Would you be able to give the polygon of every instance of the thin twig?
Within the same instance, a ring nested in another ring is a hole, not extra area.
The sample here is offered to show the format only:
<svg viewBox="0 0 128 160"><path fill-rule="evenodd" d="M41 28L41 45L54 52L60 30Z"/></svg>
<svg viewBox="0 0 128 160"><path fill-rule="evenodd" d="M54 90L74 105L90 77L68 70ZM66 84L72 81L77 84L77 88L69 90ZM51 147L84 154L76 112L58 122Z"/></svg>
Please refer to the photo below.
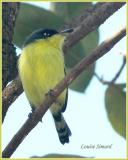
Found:
<svg viewBox="0 0 128 160"><path fill-rule="evenodd" d="M126 57L124 56L123 58L123 62L120 68L114 77L111 81L107 81L102 78L104 77L100 77L97 73L94 73L94 74L96 77L102 84L107 85L111 85L115 83L115 82L119 77L126 63Z"/></svg>
<svg viewBox="0 0 128 160"><path fill-rule="evenodd" d="M117 80L121 73L126 63L126 57L124 55L123 60L123 62L119 70L116 74L115 76L111 81L111 83L113 83Z"/></svg>
<svg viewBox="0 0 128 160"><path fill-rule="evenodd" d="M52 96L48 95L43 102L41 106L37 107L37 108L30 118L27 119L27 120L20 129L15 135L4 150L2 156L3 154L3 158L9 158L14 152L21 143L29 133L38 123L50 106L54 101L55 103L56 98L63 92L65 88L67 88L69 84L71 84L73 80L79 76L86 68L104 55L109 51L110 51L112 47L126 35L126 30L125 28L121 30L113 36L105 41L98 47L88 56L85 58L73 68L71 72L67 75L66 75L64 79L60 81L60 83L54 88L53 89Z"/></svg>
<svg viewBox="0 0 128 160"><path fill-rule="evenodd" d="M84 20L83 17L79 16L82 22L82 26L77 28L76 30L70 38L70 35L67 39L66 43L64 47L64 50L66 50L70 47L75 43L80 40L84 36L86 36L92 31L97 28L109 17L121 7L126 3L114 3L110 2L112 3L102 3L102 5L98 5L98 3L96 8L95 6L94 13L91 10L91 14L87 14L89 15L87 16L84 15ZM5 93L7 89L9 98L8 97L2 101L4 102L2 108L3 108L2 113L3 119L4 121L4 115L6 115L6 113L9 107L18 97L23 91L21 86L21 82L19 80L18 86L17 85L17 80L13 80L13 85L16 90L15 91L16 94L14 96L14 92L13 90L9 90L11 84L6 87L4 91L4 93ZM79 36L79 31L81 36L81 33L83 36L80 38L78 38ZM6 102L9 99L11 99L10 103ZM76 21L79 22L78 17L76 17ZM73 38L75 38L75 42L74 42ZM6 104L6 107L3 106L5 106L4 103ZM21 92L18 91L21 89ZM102 17L101 19L100 21L100 17ZM77 39L75 37L76 35ZM19 87L20 85L20 88L17 88ZM4 94L3 97L5 97ZM6 110L4 109L5 107L6 109ZM105 16L100 16L103 15ZM70 24L71 26L71 23Z"/></svg>
<svg viewBox="0 0 128 160"><path fill-rule="evenodd" d="M95 72L94 74L97 79L103 84L106 85L104 84L109 84L110 82L109 81L105 81L103 78L103 76L101 77Z"/></svg>

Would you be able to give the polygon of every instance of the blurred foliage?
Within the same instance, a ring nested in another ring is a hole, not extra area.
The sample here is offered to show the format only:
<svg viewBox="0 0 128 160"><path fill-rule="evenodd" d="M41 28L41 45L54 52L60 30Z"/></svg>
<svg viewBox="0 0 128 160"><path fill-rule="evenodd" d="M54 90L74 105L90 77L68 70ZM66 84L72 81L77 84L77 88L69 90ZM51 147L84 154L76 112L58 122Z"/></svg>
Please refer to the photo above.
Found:
<svg viewBox="0 0 128 160"><path fill-rule="evenodd" d="M51 3L51 11L45 10L45 9L34 6L27 4L21 3L19 15L18 14L14 35L14 42L17 46L21 48L23 42L28 35L35 30L41 28L52 28L57 30L66 22L70 21L70 19L79 15L87 8L91 7L93 3L62 3L54 2L56 3ZM97 46L99 38L99 36L98 29L87 36L74 46L73 47L69 49L67 54L65 54L65 60L67 71L68 73L74 65L75 65L86 56ZM95 67L95 64L91 66L78 77L70 86L71 89L81 92L84 92L90 81L93 75Z"/></svg>
<svg viewBox="0 0 128 160"><path fill-rule="evenodd" d="M61 154L47 154L47 155L40 157L34 156L30 158L86 158L81 156L75 155Z"/></svg>
<svg viewBox="0 0 128 160"><path fill-rule="evenodd" d="M106 91L105 96L105 102L108 118L116 132L117 132L125 138L126 138L126 92L124 90L126 86L127 85L123 83L121 84L117 84L109 85L109 86Z"/></svg>
<svg viewBox="0 0 128 160"><path fill-rule="evenodd" d="M72 88L72 89L77 91L84 92L85 90L85 85L87 87L93 75L94 71L94 69L95 65L91 65L87 68L89 69L87 69L81 73L79 77L78 76L72 84L71 82L70 88ZM72 70L70 68L67 68L67 73L68 73Z"/></svg>
<svg viewBox="0 0 128 160"><path fill-rule="evenodd" d="M64 18L64 19L66 22L71 21L69 20L77 16L84 10L90 7L92 7L92 3L90 2L85 2L87 3L83 2L73 2L75 3L69 2L64 2L62 3L58 2L54 2L56 3L51 3L51 10L55 12L56 14L57 15L58 15L63 18Z"/></svg>

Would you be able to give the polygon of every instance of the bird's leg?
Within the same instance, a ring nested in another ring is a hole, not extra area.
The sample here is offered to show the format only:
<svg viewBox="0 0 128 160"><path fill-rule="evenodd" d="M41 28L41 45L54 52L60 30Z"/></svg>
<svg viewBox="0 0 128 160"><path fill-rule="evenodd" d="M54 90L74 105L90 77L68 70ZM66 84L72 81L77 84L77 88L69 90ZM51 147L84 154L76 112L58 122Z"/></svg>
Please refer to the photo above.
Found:
<svg viewBox="0 0 128 160"><path fill-rule="evenodd" d="M54 97L54 90L50 89L45 95L45 96L49 96ZM61 103L57 98L54 103L55 103L61 106L62 104Z"/></svg>
<svg viewBox="0 0 128 160"><path fill-rule="evenodd" d="M31 111L33 111L29 113L28 116L31 120L32 118L32 116L35 110L35 106L34 108L31 104L31 109L32 107ZM40 122L42 122L42 118L41 117Z"/></svg>
<svg viewBox="0 0 128 160"><path fill-rule="evenodd" d="M33 115L35 109L31 108L33 109L30 111L33 111L28 114L28 118L32 119L32 115Z"/></svg>
<svg viewBox="0 0 128 160"><path fill-rule="evenodd" d="M49 96L53 97L54 95L54 90L50 89L45 95L45 96Z"/></svg>
<svg viewBox="0 0 128 160"><path fill-rule="evenodd" d="M34 113L35 109L35 108L31 103L31 111L28 115L29 118L32 119L32 114Z"/></svg>
<svg viewBox="0 0 128 160"><path fill-rule="evenodd" d="M33 112L31 112L28 114L28 118L32 119Z"/></svg>

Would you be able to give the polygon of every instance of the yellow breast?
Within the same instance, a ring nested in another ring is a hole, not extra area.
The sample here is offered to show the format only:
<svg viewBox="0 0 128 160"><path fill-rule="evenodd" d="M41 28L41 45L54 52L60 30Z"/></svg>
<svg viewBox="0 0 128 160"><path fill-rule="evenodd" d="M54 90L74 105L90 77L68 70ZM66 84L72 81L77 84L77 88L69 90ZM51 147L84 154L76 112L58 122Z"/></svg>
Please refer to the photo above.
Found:
<svg viewBox="0 0 128 160"><path fill-rule="evenodd" d="M46 40L39 40L25 47L22 51L22 53L19 60L19 72L22 83L27 97L30 103L36 107L40 105L42 103L46 93L51 89L55 87L55 86L64 76L64 62L62 53L61 49L60 49L53 45L49 45L49 42ZM66 92L63 92L62 97L64 97Z"/></svg>

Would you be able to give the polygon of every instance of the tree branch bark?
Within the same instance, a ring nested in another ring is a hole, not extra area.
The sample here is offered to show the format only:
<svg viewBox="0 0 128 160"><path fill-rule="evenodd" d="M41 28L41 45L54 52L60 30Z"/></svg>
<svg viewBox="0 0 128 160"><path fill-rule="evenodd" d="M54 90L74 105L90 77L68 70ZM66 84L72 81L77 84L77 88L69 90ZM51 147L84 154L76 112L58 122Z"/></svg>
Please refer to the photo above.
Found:
<svg viewBox="0 0 128 160"><path fill-rule="evenodd" d="M3 90L2 97L2 104L3 108L2 113L2 122L3 122L6 115L8 109L10 105L14 102L17 97L17 95L19 95L23 92L23 88L19 77L17 77L11 82L12 83L7 86L9 87L7 87Z"/></svg>
<svg viewBox="0 0 128 160"><path fill-rule="evenodd" d="M53 102L55 102L56 98L63 92L65 88L67 88L69 84L71 84L74 79L80 75L89 65L93 63L104 55L113 48L115 44L123 38L126 34L126 29L124 28L121 30L113 36L105 41L94 50L93 50L91 54L85 58L78 64L76 65L68 75L66 75L64 79L59 82L53 90L52 95L47 95L41 106L37 107L37 108L30 118L27 119L27 120L20 129L15 135L4 150L2 155L4 159L5 158L9 158L14 152L20 144L34 127L36 126L45 113Z"/></svg>
<svg viewBox="0 0 128 160"><path fill-rule="evenodd" d="M17 58L14 45L12 43L14 29L15 23L19 8L19 3L7 2L9 3L3 2L2 5L2 37L3 37L2 40L2 88L3 90L6 86L8 82L9 82L16 77L17 73Z"/></svg>
<svg viewBox="0 0 128 160"><path fill-rule="evenodd" d="M73 19L71 23L67 24L63 27L70 27L74 26L74 22L81 22L82 20L82 25L80 28L81 23L79 23L79 27L77 27L75 31L72 35L68 37L65 45L64 48L65 51L74 44L82 38L88 34L92 31L97 28L109 17L115 12L122 6L126 3L117 2L115 3L110 2L112 3L98 3L97 6L94 7L93 11L91 10L90 9L89 13L82 13L82 15ZM18 97L23 91L23 90L20 79L17 83L17 79L13 80L12 84L9 85L4 89L2 99L3 103L1 104L3 105L2 108L3 108L2 113L3 119L1 120L4 120L4 118L9 107ZM15 88L13 92L13 89L9 90L9 88ZM12 100L9 103L8 101L7 103L8 99ZM103 15L105 14L105 16L99 16L100 15L104 14ZM79 35L79 31L80 32L80 38ZM83 36L81 36L82 33ZM94 14L93 12L94 10ZM101 17L101 19L99 18ZM73 39L74 37L75 39ZM76 38L75 37L76 35ZM73 42L70 42L71 41Z"/></svg>
<svg viewBox="0 0 128 160"><path fill-rule="evenodd" d="M70 22L65 23L59 30L60 31L61 31L68 28L74 28L78 27L81 23L82 22L95 11L101 7L103 6L101 5L103 5L107 2L99 2L101 3L97 3L91 7L84 9L81 11L80 15L71 19Z"/></svg>
<svg viewBox="0 0 128 160"><path fill-rule="evenodd" d="M111 2L109 3L105 3L100 6L102 7L97 7L97 9L88 16L81 23L76 29L75 27L75 31L72 33L70 35L67 39L64 46L64 50L65 50L78 42L78 41L86 36L91 32L97 28L103 23L105 22L107 18L108 18L116 11L122 7L125 3L126 2L118 2L114 3L116 2Z"/></svg>

